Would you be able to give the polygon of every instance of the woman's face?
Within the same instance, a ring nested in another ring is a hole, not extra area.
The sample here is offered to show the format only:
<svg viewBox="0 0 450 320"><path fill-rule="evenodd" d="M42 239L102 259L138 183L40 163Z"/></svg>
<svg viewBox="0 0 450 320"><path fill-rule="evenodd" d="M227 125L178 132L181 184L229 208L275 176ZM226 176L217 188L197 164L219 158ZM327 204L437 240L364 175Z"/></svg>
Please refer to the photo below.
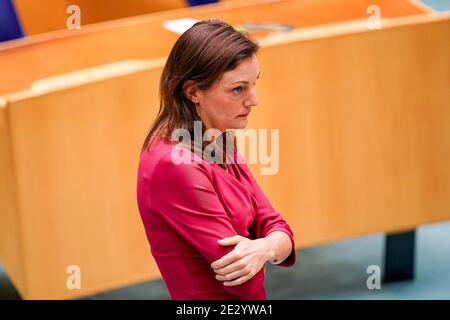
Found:
<svg viewBox="0 0 450 320"><path fill-rule="evenodd" d="M258 101L255 89L255 82L259 77L259 66L255 53L252 57L242 60L234 70L225 72L219 80L215 82L211 88L207 90L199 90L194 86L187 91L192 101L198 103L198 111L201 119L207 129L215 128L221 131L228 129L242 129L246 127L248 123L248 116L252 108L258 104Z"/></svg>

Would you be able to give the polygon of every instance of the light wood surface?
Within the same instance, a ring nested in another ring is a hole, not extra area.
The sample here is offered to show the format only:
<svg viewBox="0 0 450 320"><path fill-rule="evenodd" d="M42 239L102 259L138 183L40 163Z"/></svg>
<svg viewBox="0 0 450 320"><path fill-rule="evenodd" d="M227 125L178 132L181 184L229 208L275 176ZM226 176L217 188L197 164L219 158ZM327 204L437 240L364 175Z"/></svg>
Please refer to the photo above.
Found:
<svg viewBox="0 0 450 320"><path fill-rule="evenodd" d="M144 69L138 72L133 64L129 74L90 80L79 86L68 86L62 90L54 90L44 94L34 94L27 98L9 101L10 105L1 111L9 110L5 121L10 122L10 140L14 162L14 179L10 178L11 185L2 179L2 187L6 189L16 185L16 201L5 202L18 207L6 208L10 226L2 236L2 244L6 253L2 255L2 262L17 273L8 273L25 298L35 299L70 298L145 280L157 276L157 269L151 256L137 209L135 192L138 155L143 133L136 124L144 121L148 124L155 115L157 100L157 91L148 90L148 85L159 81L160 69ZM67 269L72 264L81 268L81 290L66 289ZM2 170L7 170L2 161Z"/></svg>
<svg viewBox="0 0 450 320"><path fill-rule="evenodd" d="M76 5L80 7L81 26L98 22L145 14L173 9L182 8L186 6L186 1L182 0L40 0L36 1L32 0L14 0L18 15L24 30L27 35L33 35L57 30L66 29L66 20L71 15L67 13L67 8L71 5Z"/></svg>
<svg viewBox="0 0 450 320"><path fill-rule="evenodd" d="M162 24L164 20L188 17L198 19L217 18L222 19L231 24L237 24L253 21L263 21L293 24L297 29L343 21L367 19L367 7L373 2L369 0L356 1L352 0L343 0L338 3L334 0L307 1L301 0L266 1L260 0L236 0L207 6L174 10L82 27L81 30L62 31L12 42L0 46L0 95L29 88L33 81L62 73L127 59L153 59L167 56L178 35L163 28ZM377 0L384 19L401 16L423 14L425 10L413 5L408 1ZM267 33L252 33L255 40L267 36Z"/></svg>
<svg viewBox="0 0 450 320"><path fill-rule="evenodd" d="M24 268L26 262L23 248L21 222L20 212L17 206L17 191L13 154L11 142L9 112L6 102L0 99L0 195L0 262L9 276L13 280L16 287L22 293L26 293L26 282Z"/></svg>
<svg viewBox="0 0 450 320"><path fill-rule="evenodd" d="M450 15L443 20L423 24L417 20L414 24L373 31L300 41L302 34L287 43L272 41L272 45L264 47L259 56L261 75L258 86L260 104L251 115L249 126L257 128L280 128L280 170L276 176L259 176L259 181L277 209L286 214L301 248L368 233L398 231L414 228L419 225L450 219L450 58L450 42L445 40L450 36ZM254 166L254 171L259 172L260 167Z"/></svg>
<svg viewBox="0 0 450 320"><path fill-rule="evenodd" d="M276 209L281 212L294 231L298 248L310 246L374 232L398 231L450 218L450 134L448 125L450 98L450 69L449 54L450 16L428 13L424 15L387 19L380 30L368 31L363 18L331 25L302 27L287 35L276 34L260 38L259 64L262 71L257 86L260 104L251 114L249 128L280 129L280 172L272 176L259 175L260 166L250 166L261 186ZM0 259L13 282L24 298L49 299L74 298L159 277L159 272L151 256L137 208L135 191L139 149L158 108L158 83L165 59L120 60L119 55L104 65L79 64L85 69L63 68L64 75L56 68L50 72L43 67L29 79L29 84L0 98L0 215ZM14 47L0 53L17 50L22 62L54 42L49 40L41 43ZM66 286L68 265L78 265L81 269L81 290L69 290ZM56 40L68 44L79 36ZM0 55L0 65L12 57ZM24 57L19 54L24 47L30 49ZM41 72L54 78L37 77Z"/></svg>

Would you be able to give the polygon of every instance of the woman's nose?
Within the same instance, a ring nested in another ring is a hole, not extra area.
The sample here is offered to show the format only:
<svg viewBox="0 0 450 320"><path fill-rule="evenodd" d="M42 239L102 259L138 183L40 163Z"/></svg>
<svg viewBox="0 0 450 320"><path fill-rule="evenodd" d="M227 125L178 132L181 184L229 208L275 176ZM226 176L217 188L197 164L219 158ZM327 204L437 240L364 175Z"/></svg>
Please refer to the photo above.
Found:
<svg viewBox="0 0 450 320"><path fill-rule="evenodd" d="M250 91L248 96L245 102L245 106L248 107L250 107L257 106L258 102L258 100L255 88L253 87Z"/></svg>

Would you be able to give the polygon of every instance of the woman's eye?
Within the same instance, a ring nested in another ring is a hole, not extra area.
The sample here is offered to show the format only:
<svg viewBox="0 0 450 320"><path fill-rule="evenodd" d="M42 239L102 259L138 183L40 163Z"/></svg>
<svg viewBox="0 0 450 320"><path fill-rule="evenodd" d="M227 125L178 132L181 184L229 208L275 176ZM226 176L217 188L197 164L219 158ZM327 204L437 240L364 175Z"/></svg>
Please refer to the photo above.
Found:
<svg viewBox="0 0 450 320"><path fill-rule="evenodd" d="M238 88L234 88L233 91L234 93L239 94L241 93L243 88L241 87L236 87Z"/></svg>

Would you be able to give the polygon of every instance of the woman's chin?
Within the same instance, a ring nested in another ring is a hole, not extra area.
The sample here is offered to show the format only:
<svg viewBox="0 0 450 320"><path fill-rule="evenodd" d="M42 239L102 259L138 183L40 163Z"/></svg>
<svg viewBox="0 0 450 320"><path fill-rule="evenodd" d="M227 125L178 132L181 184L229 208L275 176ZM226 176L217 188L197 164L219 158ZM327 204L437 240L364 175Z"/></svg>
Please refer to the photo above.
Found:
<svg viewBox="0 0 450 320"><path fill-rule="evenodd" d="M233 129L243 129L247 127L248 123L248 117L246 116L244 117L238 117L235 122L234 120L233 127Z"/></svg>

